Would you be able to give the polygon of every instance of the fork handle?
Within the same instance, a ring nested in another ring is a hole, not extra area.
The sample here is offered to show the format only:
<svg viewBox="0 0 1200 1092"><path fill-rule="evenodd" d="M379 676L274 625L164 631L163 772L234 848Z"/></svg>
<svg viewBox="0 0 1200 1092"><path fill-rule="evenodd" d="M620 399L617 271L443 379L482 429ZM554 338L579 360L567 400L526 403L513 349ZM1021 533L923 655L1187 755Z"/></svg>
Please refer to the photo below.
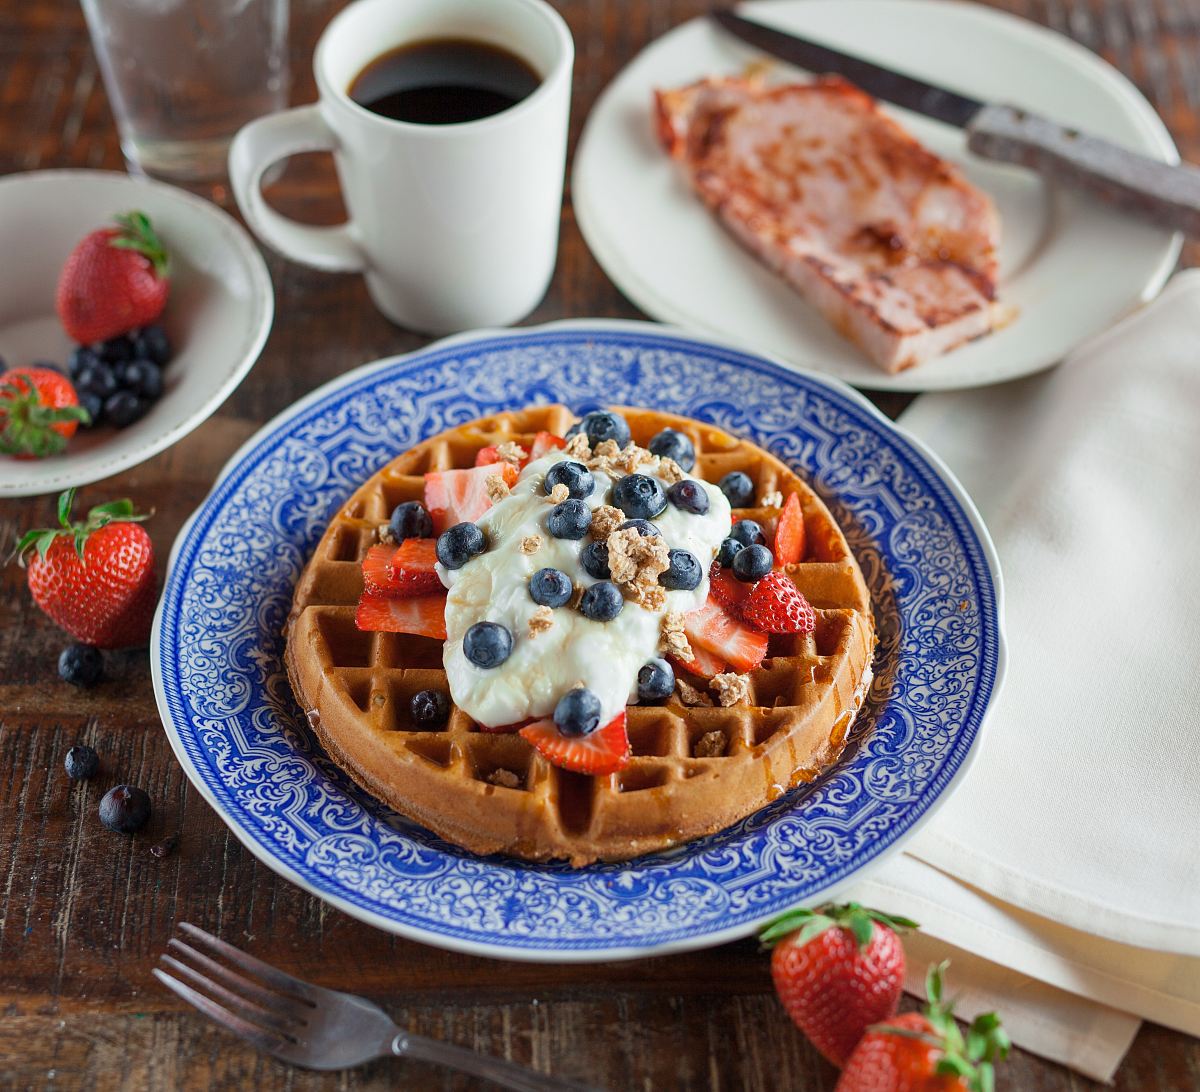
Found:
<svg viewBox="0 0 1200 1092"><path fill-rule="evenodd" d="M517 1092L595 1092L592 1086L552 1077L496 1057L440 1041L402 1032L392 1038L391 1049L392 1055L425 1061L488 1080Z"/></svg>

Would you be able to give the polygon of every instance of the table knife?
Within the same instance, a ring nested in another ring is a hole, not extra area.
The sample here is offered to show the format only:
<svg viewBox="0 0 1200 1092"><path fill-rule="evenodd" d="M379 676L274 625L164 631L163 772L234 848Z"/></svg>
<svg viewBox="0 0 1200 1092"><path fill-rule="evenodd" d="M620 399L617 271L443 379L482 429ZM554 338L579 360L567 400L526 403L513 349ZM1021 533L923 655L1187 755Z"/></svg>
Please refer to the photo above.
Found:
<svg viewBox="0 0 1200 1092"><path fill-rule="evenodd" d="M1189 165L1170 165L1130 151L1118 145L1012 105L983 102L809 40L741 17L722 9L710 15L724 29L750 45L815 74L837 73L877 98L965 130L968 148L980 157L1024 166L1164 227L1200 237L1200 169Z"/></svg>

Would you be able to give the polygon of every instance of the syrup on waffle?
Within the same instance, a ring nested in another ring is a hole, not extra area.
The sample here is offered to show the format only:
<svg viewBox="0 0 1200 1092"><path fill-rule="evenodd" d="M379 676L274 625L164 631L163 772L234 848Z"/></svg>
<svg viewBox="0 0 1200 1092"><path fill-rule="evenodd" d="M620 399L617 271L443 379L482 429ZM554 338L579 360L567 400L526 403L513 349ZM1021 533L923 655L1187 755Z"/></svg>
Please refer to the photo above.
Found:
<svg viewBox="0 0 1200 1092"><path fill-rule="evenodd" d="M813 633L772 635L762 664L746 676L747 701L732 705L683 703L680 689L664 704L626 707L631 756L619 773L586 776L553 766L519 735L484 732L456 705L440 731L421 730L412 722L408 701L421 689L449 690L439 639L405 634L359 631L354 620L363 584L361 563L396 504L423 498L425 472L471 467L480 448L514 441L528 448L539 430L563 436L576 418L562 405L503 413L442 432L398 457L366 482L334 516L298 584L287 626L286 664L296 698L329 755L370 793L442 837L478 854L501 852L529 860L565 858L578 867L596 860L619 860L662 849L723 829L801 783L813 780L839 756L870 682L875 635L869 597L859 568L825 504L786 465L754 445L698 421L655 411L617 408L640 446L667 426L688 434L697 451L694 475L714 483L732 470L745 471L755 483L755 499L769 506L735 509L734 516L771 524L788 494L796 494L802 506L807 544L804 560L783 570L816 610ZM705 680L677 670L681 682L705 693Z"/></svg>

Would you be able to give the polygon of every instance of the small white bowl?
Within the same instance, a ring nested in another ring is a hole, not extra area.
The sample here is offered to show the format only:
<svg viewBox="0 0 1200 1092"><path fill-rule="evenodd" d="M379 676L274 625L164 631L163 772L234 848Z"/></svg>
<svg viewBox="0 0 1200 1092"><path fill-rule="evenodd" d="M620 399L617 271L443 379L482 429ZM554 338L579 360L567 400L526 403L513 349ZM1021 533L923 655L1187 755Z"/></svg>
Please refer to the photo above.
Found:
<svg viewBox="0 0 1200 1092"><path fill-rule="evenodd" d="M172 186L115 173L83 170L25 172L0 179L0 355L10 368L43 359L63 367L73 346L56 317L54 303L58 276L69 253L88 232L111 224L115 214L138 208L148 214L172 257L171 290L162 321L172 341L173 357L164 369L164 394L140 421L120 431L107 426L78 431L63 454L40 460L21 460L0 456L0 496L40 495L99 480L137 465L181 439L212 415L253 366L269 333L275 307L269 271L253 241L233 219L214 204Z"/></svg>

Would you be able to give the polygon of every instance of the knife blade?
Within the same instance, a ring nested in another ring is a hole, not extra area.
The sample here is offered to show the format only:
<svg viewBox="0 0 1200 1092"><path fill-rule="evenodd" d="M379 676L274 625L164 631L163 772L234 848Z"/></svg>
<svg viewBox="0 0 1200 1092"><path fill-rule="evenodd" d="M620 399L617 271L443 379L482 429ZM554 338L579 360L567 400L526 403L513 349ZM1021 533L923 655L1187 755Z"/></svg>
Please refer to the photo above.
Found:
<svg viewBox="0 0 1200 1092"><path fill-rule="evenodd" d="M1190 165L1172 165L1128 150L1108 140L1086 134L1016 106L984 102L807 39L742 17L729 10L716 10L709 16L729 33L756 48L818 75L829 73L839 74L875 97L966 131L968 148L981 157L1026 167L1166 228L1200 237L1200 170Z"/></svg>

